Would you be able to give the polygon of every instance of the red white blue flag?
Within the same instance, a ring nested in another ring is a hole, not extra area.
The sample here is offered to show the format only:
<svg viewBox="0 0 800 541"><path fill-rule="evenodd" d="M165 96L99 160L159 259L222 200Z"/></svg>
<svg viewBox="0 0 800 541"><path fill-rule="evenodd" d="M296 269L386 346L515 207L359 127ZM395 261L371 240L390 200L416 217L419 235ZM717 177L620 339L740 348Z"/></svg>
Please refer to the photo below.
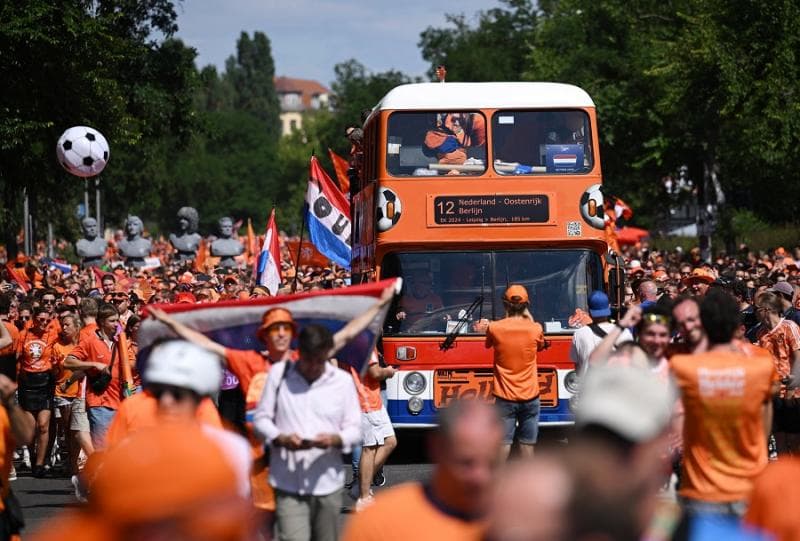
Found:
<svg viewBox="0 0 800 541"><path fill-rule="evenodd" d="M379 300L384 289L390 286L398 288L401 282L398 278L383 281L344 288L273 297L262 297L241 301L224 301L212 304L166 304L157 306L185 325L200 332L228 348L262 350L266 347L256 337L256 331L261 323L261 318L265 311L274 307L288 308L300 328L312 323L324 325L334 333L341 329L350 321L365 312ZM388 308L388 304L369 325L335 356L338 360L349 364L360 371L364 369L381 331ZM144 373L147 355L156 340L175 337L166 326L147 316L142 322L138 336L139 353L138 362L140 373Z"/></svg>
<svg viewBox="0 0 800 541"><path fill-rule="evenodd" d="M311 240L318 250L335 263L346 268L350 268L351 252L351 235L350 204L338 188L322 168L317 158L312 156L309 169L309 179L305 202L305 220Z"/></svg>
<svg viewBox="0 0 800 541"><path fill-rule="evenodd" d="M267 225L264 241L255 263L255 267L256 284L266 287L272 295L276 295L281 284L282 278L280 268L280 249L279 245L278 232L275 219L275 211L273 207Z"/></svg>

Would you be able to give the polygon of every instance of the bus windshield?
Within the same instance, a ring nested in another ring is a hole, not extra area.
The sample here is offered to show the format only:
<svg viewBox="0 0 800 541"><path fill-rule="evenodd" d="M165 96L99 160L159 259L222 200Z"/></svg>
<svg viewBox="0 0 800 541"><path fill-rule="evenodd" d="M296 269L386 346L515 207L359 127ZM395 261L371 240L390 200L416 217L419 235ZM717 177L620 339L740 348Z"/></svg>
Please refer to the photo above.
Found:
<svg viewBox="0 0 800 541"><path fill-rule="evenodd" d="M587 311L587 297L592 290L602 288L602 271L600 256L587 249L541 250L469 252L413 252L388 254L383 260L382 277L403 277L404 283L402 295L393 305L387 318L384 331L386 335L415 335L444 334L457 328L457 333L476 334L472 324L482 318L493 320L504 318L502 296L508 284L517 283L526 286L530 297L530 309L536 321L542 323L546 333L570 333L575 330L569 326L569 319L578 308ZM464 325L458 324L472 306L473 311Z"/></svg>
<svg viewBox="0 0 800 541"><path fill-rule="evenodd" d="M495 171L500 174L579 174L589 172L592 167L591 145L589 139L590 128L588 115L579 109L566 111L497 111L492 118L492 133L494 164Z"/></svg>
<svg viewBox="0 0 800 541"><path fill-rule="evenodd" d="M480 175L486 170L486 121L481 113L472 111L452 112L440 112L412 113L406 112L394 113L390 116L388 124L387 159L388 172L393 176L434 176L448 174Z"/></svg>

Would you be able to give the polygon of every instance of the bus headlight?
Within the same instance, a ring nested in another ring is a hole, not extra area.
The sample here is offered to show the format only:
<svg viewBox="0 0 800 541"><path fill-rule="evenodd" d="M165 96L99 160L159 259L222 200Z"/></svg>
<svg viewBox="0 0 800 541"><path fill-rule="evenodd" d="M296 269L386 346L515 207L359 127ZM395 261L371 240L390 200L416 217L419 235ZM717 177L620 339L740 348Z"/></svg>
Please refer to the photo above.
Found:
<svg viewBox="0 0 800 541"><path fill-rule="evenodd" d="M576 394L579 390L580 386L579 376L575 370L568 372L564 380L564 385L567 391L568 391L572 394Z"/></svg>
<svg viewBox="0 0 800 541"><path fill-rule="evenodd" d="M422 393L426 387L426 382L424 376L418 372L410 372L403 380L403 386L407 393L414 395Z"/></svg>
<svg viewBox="0 0 800 541"><path fill-rule="evenodd" d="M420 413L424 407L424 403L422 399L416 396L409 398L407 405L408 409L411 414L416 415Z"/></svg>

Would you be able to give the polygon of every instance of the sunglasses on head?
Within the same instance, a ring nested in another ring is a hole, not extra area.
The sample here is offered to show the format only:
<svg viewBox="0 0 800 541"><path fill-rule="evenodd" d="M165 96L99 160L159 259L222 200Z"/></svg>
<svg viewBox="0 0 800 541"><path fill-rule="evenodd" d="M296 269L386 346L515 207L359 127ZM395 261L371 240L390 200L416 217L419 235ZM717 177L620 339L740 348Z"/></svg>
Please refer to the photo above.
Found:
<svg viewBox="0 0 800 541"><path fill-rule="evenodd" d="M642 318L646 322L659 324L669 326L671 322L671 320L668 316L660 314L655 314L651 313L649 314L644 314Z"/></svg>

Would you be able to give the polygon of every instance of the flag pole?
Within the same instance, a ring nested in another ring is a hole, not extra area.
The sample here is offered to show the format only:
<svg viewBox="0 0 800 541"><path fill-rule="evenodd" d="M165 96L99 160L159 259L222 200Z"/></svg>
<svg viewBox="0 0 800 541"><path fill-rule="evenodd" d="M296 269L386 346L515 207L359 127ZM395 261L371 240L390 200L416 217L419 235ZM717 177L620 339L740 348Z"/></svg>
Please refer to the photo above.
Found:
<svg viewBox="0 0 800 541"><path fill-rule="evenodd" d="M298 275L300 268L300 264L302 247L304 231L305 221L305 201L303 205L303 210L301 218L301 225L299 241L298 246L295 267L295 274L292 286L292 293L295 293L297 289L297 283Z"/></svg>

